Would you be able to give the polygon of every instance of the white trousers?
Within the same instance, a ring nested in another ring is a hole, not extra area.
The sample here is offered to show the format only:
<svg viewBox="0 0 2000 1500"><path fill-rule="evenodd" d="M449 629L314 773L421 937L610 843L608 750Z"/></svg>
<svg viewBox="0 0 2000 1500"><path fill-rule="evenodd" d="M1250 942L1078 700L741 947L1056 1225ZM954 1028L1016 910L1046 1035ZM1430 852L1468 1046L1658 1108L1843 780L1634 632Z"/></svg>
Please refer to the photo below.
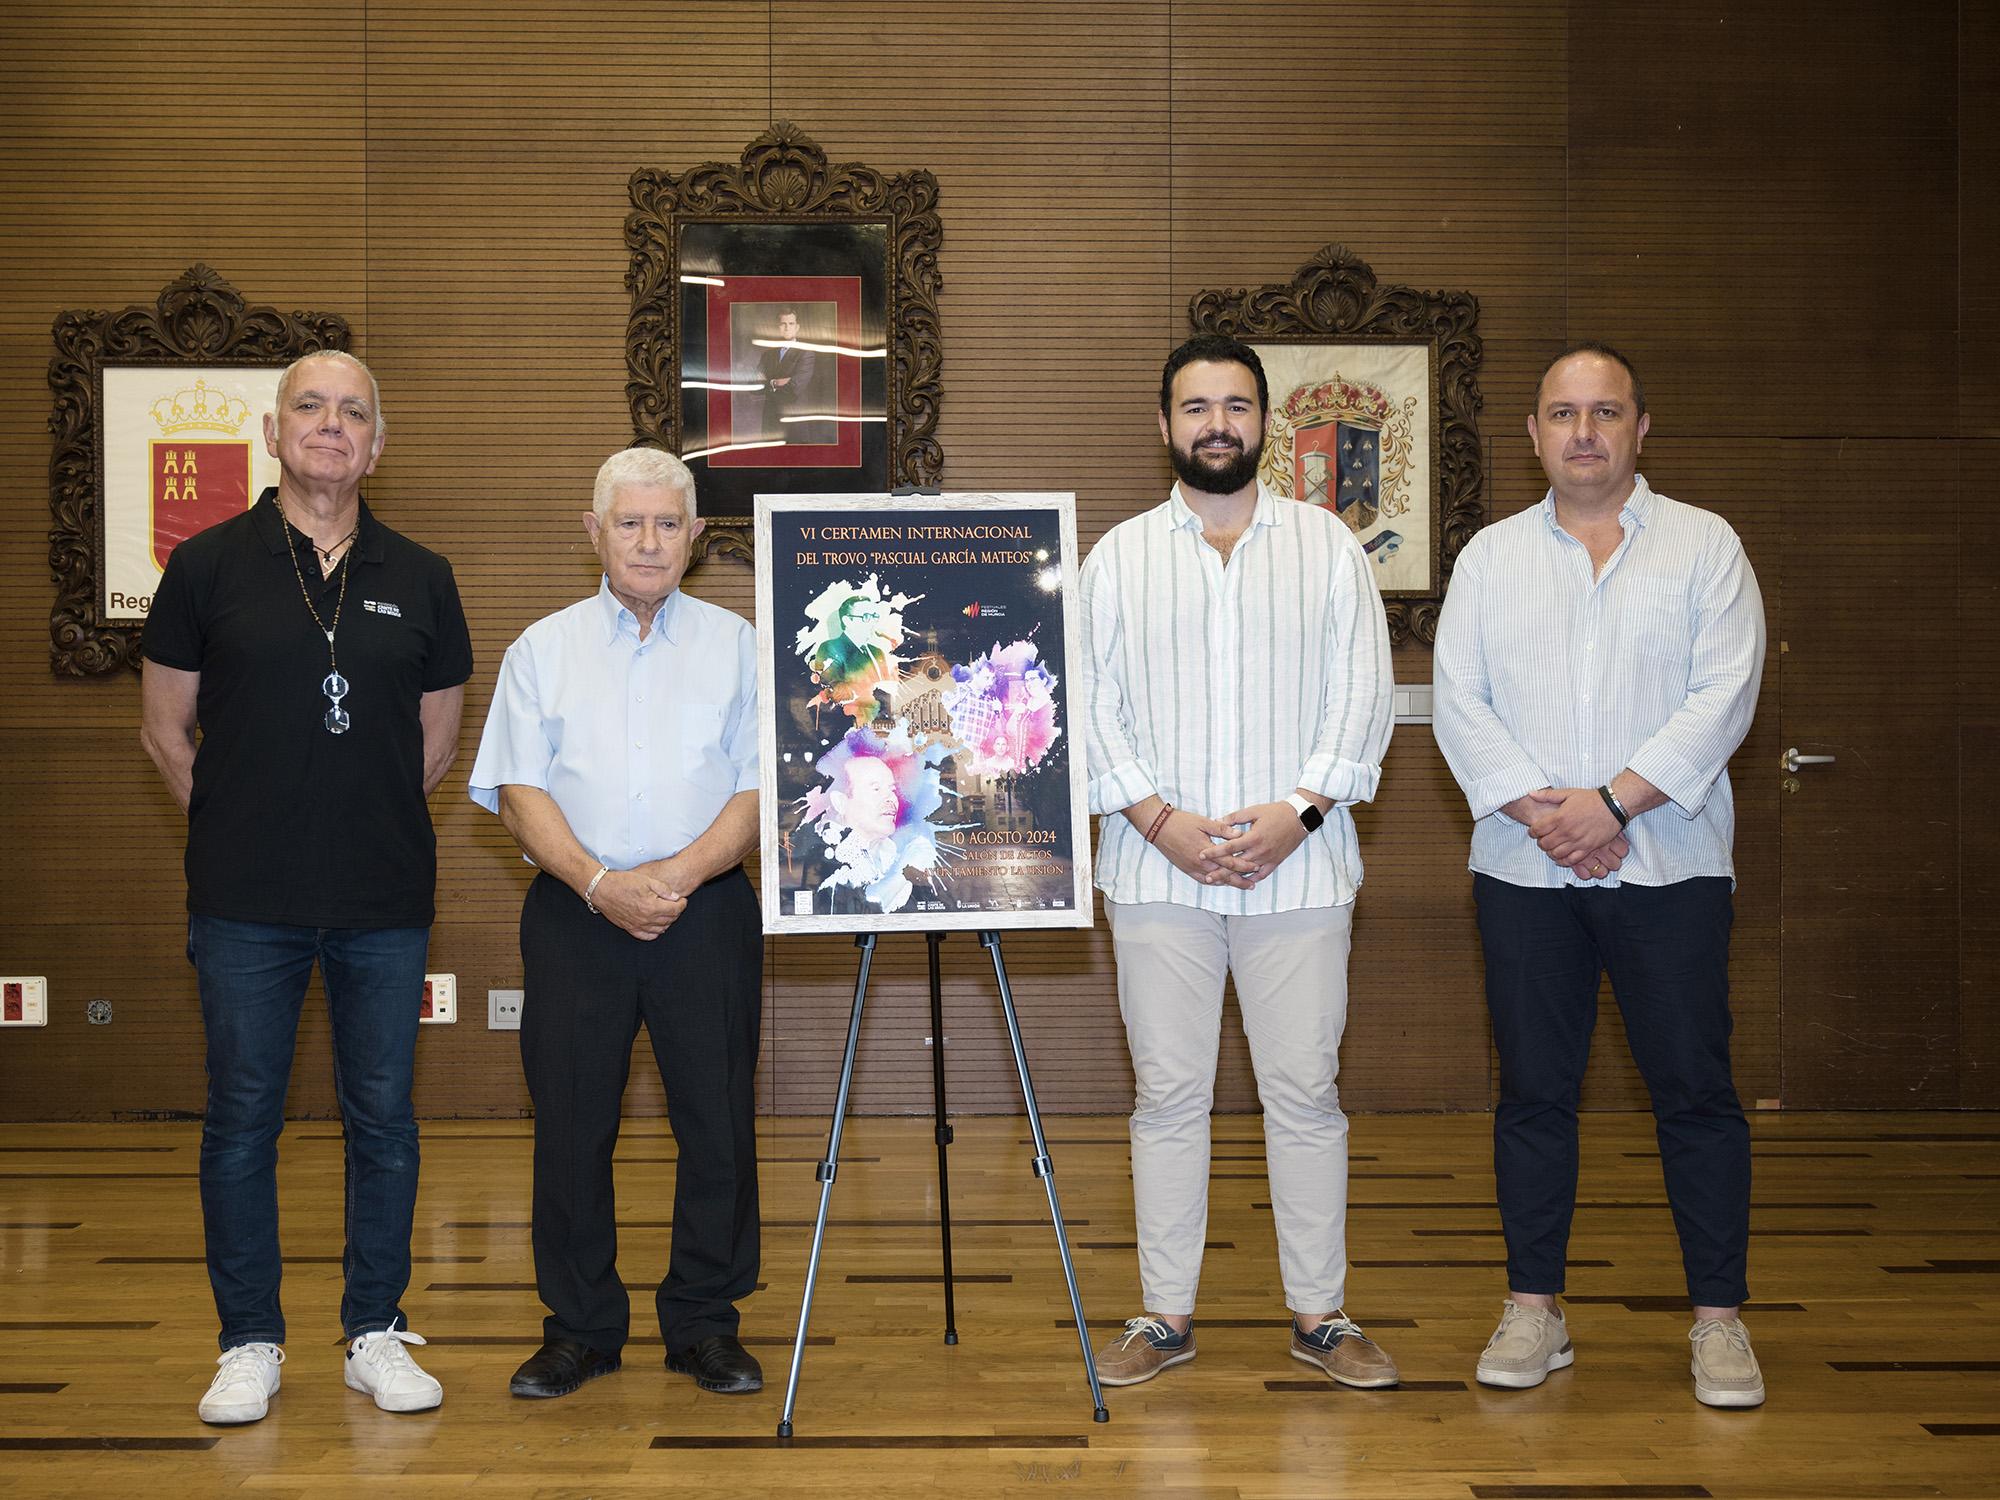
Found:
<svg viewBox="0 0 2000 1500"><path fill-rule="evenodd" d="M1123 904L1105 901L1116 954L1119 1000L1137 1083L1130 1133L1139 1262L1146 1311L1185 1316L1194 1312L1207 1225L1210 1125L1226 975L1233 975L1264 1116L1267 1164L1286 1303L1294 1312L1325 1313L1343 1305L1349 1126L1337 1096L1338 1049L1345 1023L1352 904L1266 915L1223 916L1172 903Z"/></svg>

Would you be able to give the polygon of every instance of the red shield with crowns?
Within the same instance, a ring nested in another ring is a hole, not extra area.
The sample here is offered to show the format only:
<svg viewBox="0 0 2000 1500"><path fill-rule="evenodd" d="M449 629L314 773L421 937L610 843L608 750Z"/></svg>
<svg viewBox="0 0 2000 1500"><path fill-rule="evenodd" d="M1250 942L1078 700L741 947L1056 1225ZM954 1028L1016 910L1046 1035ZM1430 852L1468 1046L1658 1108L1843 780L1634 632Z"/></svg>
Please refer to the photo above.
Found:
<svg viewBox="0 0 2000 1500"><path fill-rule="evenodd" d="M180 542L214 524L243 512L250 504L250 442L243 440L169 440L150 443L151 546L154 563L164 570L169 555Z"/></svg>

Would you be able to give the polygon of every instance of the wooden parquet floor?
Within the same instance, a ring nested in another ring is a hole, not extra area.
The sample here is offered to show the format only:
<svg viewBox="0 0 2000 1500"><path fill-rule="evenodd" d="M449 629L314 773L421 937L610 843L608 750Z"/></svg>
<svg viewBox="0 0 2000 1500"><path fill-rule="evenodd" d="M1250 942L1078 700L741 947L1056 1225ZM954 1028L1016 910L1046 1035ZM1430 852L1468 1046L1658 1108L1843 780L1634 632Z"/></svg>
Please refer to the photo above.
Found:
<svg viewBox="0 0 2000 1500"><path fill-rule="evenodd" d="M674 1151L661 1121L632 1120L620 1148L621 1268L634 1289L635 1335L623 1371L556 1402L511 1400L505 1382L540 1339L528 1233L529 1124L438 1122L427 1125L409 1312L447 1397L439 1412L389 1417L341 1384L338 1337L341 1159L338 1125L302 1121L287 1129L281 1172L290 1358L270 1418L249 1428L206 1429L193 1414L215 1357L195 1182L198 1125L0 1126L0 1493L11 1497L816 1495L1358 1497L1368 1500L1701 1497L2000 1497L2000 1121L1991 1115L1757 1115L1751 1324L1771 1395L1761 1411L1712 1412L1691 1399L1682 1284L1647 1116L1589 1116L1569 1304L1578 1363L1528 1393L1479 1388L1470 1370L1498 1312L1504 1282L1484 1116L1355 1118L1348 1308L1401 1362L1405 1385L1372 1394L1337 1388L1288 1357L1258 1119L1218 1118L1198 1359L1145 1385L1107 1392L1112 1421L1093 1425L1053 1240L1022 1119L960 1119L951 1153L960 1345L942 1344L933 1146L928 1120L859 1119L848 1126L791 1447L773 1440L805 1266L825 1122L793 1117L762 1121L765 1287L745 1305L745 1333L766 1366L766 1391L750 1399L708 1396L664 1370L647 1287L665 1268ZM1138 1309L1127 1151L1120 1119L1050 1119L1052 1154L1095 1339Z"/></svg>

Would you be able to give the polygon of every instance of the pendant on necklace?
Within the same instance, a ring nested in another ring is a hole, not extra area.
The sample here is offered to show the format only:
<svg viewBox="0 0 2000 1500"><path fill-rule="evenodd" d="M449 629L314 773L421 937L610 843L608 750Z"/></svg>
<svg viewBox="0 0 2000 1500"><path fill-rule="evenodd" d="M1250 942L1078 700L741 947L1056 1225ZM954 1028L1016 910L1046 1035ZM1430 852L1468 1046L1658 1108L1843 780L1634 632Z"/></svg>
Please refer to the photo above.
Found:
<svg viewBox="0 0 2000 1500"><path fill-rule="evenodd" d="M337 735L346 732L351 723L350 715L341 707L341 702L349 693L349 683L336 669L328 674L322 684L322 691L332 702L324 721L327 732Z"/></svg>

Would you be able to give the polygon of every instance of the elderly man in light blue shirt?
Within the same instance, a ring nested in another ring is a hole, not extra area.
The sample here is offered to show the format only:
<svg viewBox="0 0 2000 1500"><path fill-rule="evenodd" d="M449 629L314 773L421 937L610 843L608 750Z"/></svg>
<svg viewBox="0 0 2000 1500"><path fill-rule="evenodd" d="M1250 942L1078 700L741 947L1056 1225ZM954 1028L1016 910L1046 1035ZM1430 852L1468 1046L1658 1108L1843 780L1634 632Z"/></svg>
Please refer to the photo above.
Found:
<svg viewBox="0 0 2000 1500"><path fill-rule="evenodd" d="M1586 1066L1601 974L1608 969L1635 1059L1648 1086L1694 1316L1692 1370L1697 1399L1710 1406L1751 1407L1764 1401L1763 1379L1738 1312L1746 1297L1750 1140L1729 1064L1728 945L1732 916L1734 811L1726 763L1749 730L1766 644L1762 596L1736 533L1719 517L1655 493L1635 467L1649 421L1637 373L1617 350L1591 343L1564 352L1545 371L1528 428L1552 486L1541 504L1481 531L1458 557L1435 643L1435 734L1475 816L1471 858L1502 1091L1495 1119L1495 1176L1508 1251L1509 1298L1476 1372L1484 1385L1528 1388L1575 1361L1560 1294L1578 1174L1577 1098Z"/></svg>
<svg viewBox="0 0 2000 1500"><path fill-rule="evenodd" d="M754 1289L759 1258L753 1086L759 1037L762 945L757 901L740 863L757 839L757 710L754 632L740 617L678 591L698 532L693 476L673 455L631 448L603 464L585 526L605 569L598 593L532 625L506 653L471 779L472 799L498 815L537 869L520 922L526 992L520 1046L535 1113L533 1236L538 1290L548 1310L542 1348L517 1370L509 1388L517 1397L558 1397L618 1368L629 1330L629 1302L617 1268L612 1163L632 1043L643 1020L662 1076L678 1152L670 1266L655 1298L669 1369L692 1375L705 1390L735 1393L761 1388L761 1370L739 1341L736 1301Z"/></svg>

